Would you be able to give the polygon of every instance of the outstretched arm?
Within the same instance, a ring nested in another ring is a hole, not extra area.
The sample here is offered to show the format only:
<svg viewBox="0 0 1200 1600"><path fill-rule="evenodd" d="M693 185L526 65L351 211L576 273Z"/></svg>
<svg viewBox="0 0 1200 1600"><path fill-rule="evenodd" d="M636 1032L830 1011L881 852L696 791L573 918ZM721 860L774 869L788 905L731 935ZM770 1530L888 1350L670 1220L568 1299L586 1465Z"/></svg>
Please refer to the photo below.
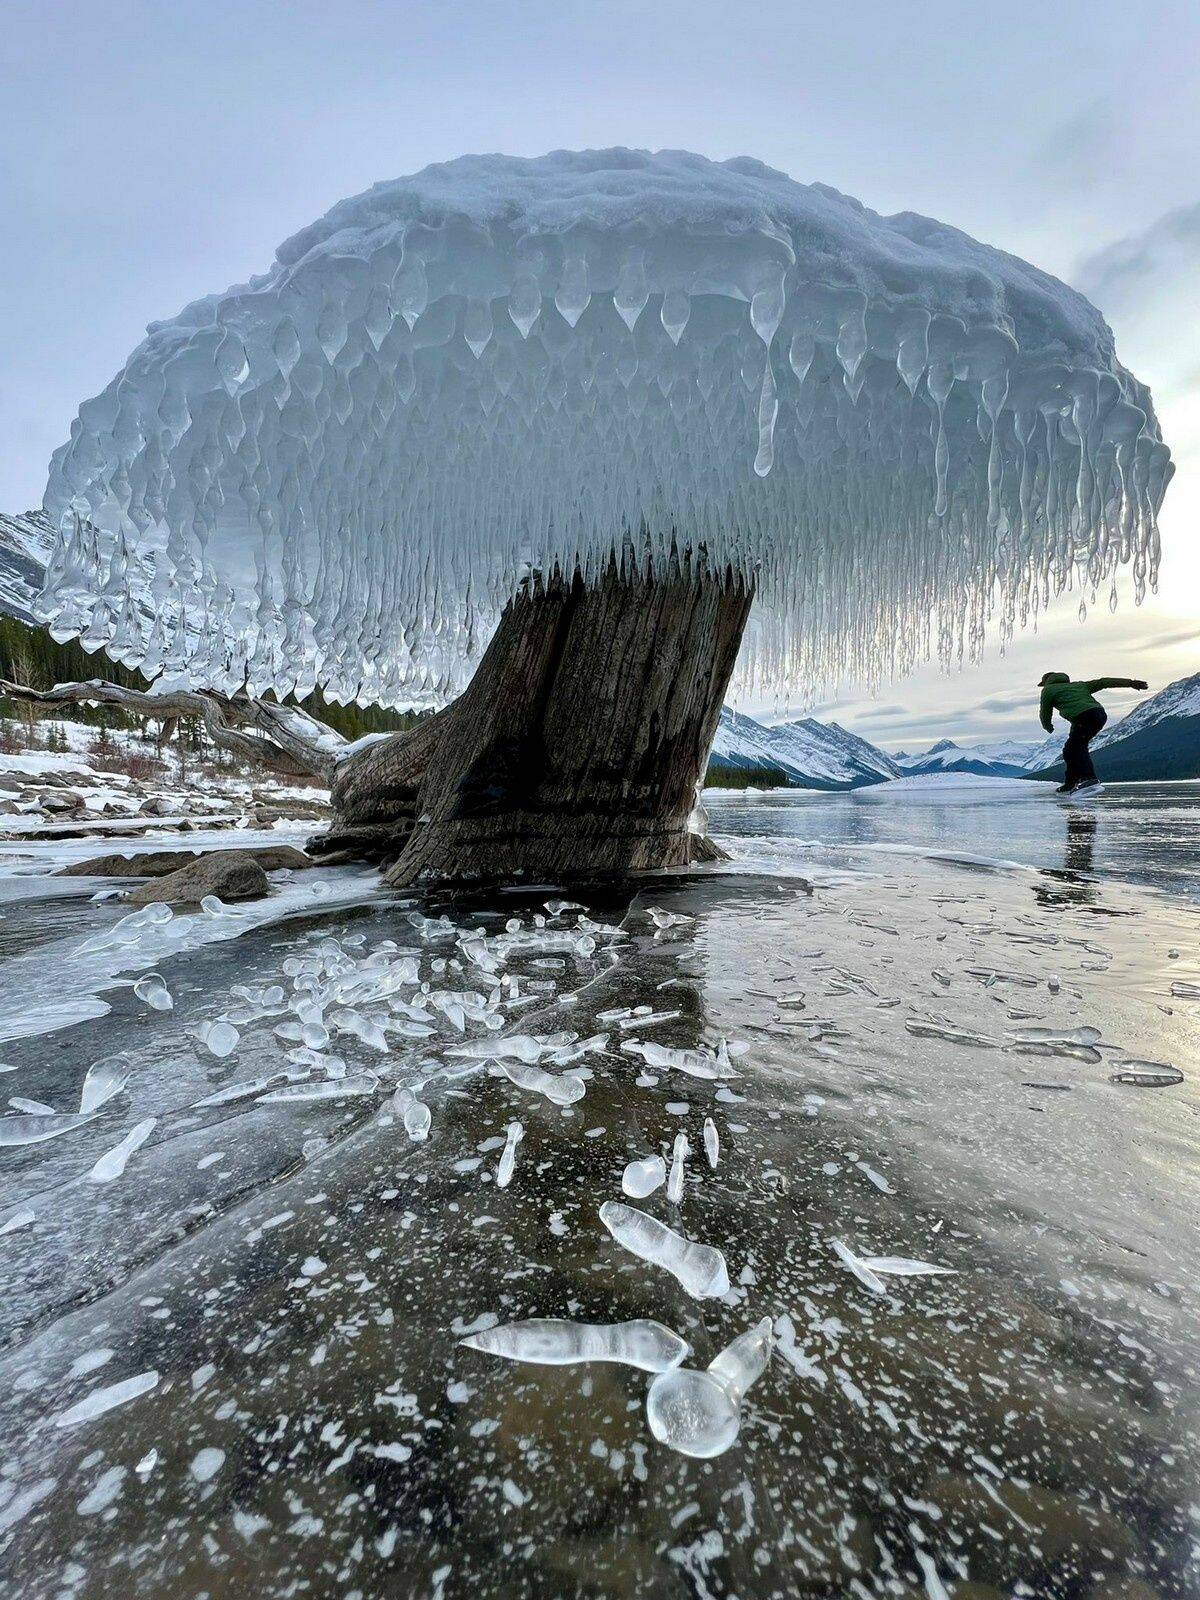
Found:
<svg viewBox="0 0 1200 1600"><path fill-rule="evenodd" d="M1086 686L1088 692L1093 693L1097 691L1114 688L1130 688L1138 690L1145 690L1148 686L1147 681L1126 678L1110 677L1087 681Z"/></svg>

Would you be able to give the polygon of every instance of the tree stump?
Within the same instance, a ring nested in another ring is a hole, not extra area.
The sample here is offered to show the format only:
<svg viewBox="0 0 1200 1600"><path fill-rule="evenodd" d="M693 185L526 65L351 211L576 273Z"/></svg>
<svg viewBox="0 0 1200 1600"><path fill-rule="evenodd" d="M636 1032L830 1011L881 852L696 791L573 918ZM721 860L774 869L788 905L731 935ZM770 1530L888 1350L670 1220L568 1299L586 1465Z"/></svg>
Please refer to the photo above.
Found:
<svg viewBox="0 0 1200 1600"><path fill-rule="evenodd" d="M614 564L599 582L586 586L581 578L530 581L509 603L472 681L457 701L413 730L369 747L341 765L333 786L334 828L320 846L323 853L365 854L389 862L385 880L398 888L418 882L518 877L548 880L682 865L720 853L687 825L750 607L751 591L734 577L692 576L684 565L667 579L628 574Z"/></svg>

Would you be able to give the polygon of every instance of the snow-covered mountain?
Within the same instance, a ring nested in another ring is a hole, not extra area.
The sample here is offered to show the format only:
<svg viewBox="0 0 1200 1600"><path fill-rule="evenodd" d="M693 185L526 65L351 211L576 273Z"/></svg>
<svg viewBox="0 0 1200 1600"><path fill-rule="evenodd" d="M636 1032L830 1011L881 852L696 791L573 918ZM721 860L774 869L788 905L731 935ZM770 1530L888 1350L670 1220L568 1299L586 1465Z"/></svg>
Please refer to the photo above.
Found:
<svg viewBox="0 0 1200 1600"><path fill-rule="evenodd" d="M962 746L949 739L941 740L925 752L917 754L897 754L894 759L904 775L931 775L939 773L965 773L982 776L1010 777L1041 769L1058 757L1062 741L1055 739L993 741Z"/></svg>
<svg viewBox="0 0 1200 1600"><path fill-rule="evenodd" d="M824 725L808 717L770 727L726 706L722 711L710 759L709 778L718 782L723 774L737 773L762 782L825 790L850 789L896 777L900 771L893 759L865 740L832 723Z"/></svg>
<svg viewBox="0 0 1200 1600"><path fill-rule="evenodd" d="M46 565L50 557L54 540L49 524L42 511L33 511L22 516L0 514L0 614L12 616L23 623L34 623L33 604L42 587Z"/></svg>

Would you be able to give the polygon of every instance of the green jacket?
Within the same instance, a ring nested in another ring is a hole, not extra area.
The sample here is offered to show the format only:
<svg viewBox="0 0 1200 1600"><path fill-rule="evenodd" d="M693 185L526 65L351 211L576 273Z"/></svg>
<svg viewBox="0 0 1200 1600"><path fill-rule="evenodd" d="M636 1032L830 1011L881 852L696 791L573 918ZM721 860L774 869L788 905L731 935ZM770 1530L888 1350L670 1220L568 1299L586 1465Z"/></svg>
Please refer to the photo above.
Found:
<svg viewBox="0 0 1200 1600"><path fill-rule="evenodd" d="M1053 731L1052 712L1057 711L1062 718L1072 722L1087 710L1102 709L1094 696L1094 692L1114 688L1135 688L1140 686L1140 680L1112 677L1081 681L1071 681L1066 673L1051 674L1042 689L1040 704L1041 725L1049 732Z"/></svg>

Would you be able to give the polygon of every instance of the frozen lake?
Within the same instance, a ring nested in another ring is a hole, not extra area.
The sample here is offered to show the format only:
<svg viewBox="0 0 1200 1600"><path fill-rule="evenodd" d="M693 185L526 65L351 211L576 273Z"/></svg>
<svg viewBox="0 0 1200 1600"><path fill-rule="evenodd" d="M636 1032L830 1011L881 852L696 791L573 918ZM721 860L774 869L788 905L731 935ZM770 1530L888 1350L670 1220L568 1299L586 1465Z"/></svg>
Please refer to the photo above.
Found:
<svg viewBox="0 0 1200 1600"><path fill-rule="evenodd" d="M372 873L327 869L296 875L237 917L187 916L113 932L126 907L89 898L102 884L45 872L94 845L7 846L0 861L0 1088L8 1095L68 1114L105 1093L90 1119L38 1144L0 1143L0 1581L3 1595L621 1596L1163 1599L1200 1593L1196 1519L1200 1117L1200 789L1179 785L1112 791L1092 809L1015 796L732 796L710 800L711 827L738 859L729 867L566 896L552 886L432 903L382 892ZM724 1454L698 1461L658 1441L647 1423L648 1372L628 1366L511 1363L459 1341L520 1319L654 1320L689 1342L695 1369L768 1316L776 1352L741 1404L740 1432ZM598 1217L615 1200L724 1255L730 1290L696 1299L676 1276L625 1249ZM681 1131L690 1143L679 1201L622 1194L625 1163L671 1152ZM846 1254L950 1268L938 1277L851 1270ZM174 1005L155 1010L132 986L155 971ZM415 1101L430 1108L429 1139L411 1141L402 1118ZM577 1094L567 1105L540 1093L531 1066ZM715 1169L703 1153L706 1118L721 1141ZM508 1076L485 1059L512 1039Z"/></svg>

